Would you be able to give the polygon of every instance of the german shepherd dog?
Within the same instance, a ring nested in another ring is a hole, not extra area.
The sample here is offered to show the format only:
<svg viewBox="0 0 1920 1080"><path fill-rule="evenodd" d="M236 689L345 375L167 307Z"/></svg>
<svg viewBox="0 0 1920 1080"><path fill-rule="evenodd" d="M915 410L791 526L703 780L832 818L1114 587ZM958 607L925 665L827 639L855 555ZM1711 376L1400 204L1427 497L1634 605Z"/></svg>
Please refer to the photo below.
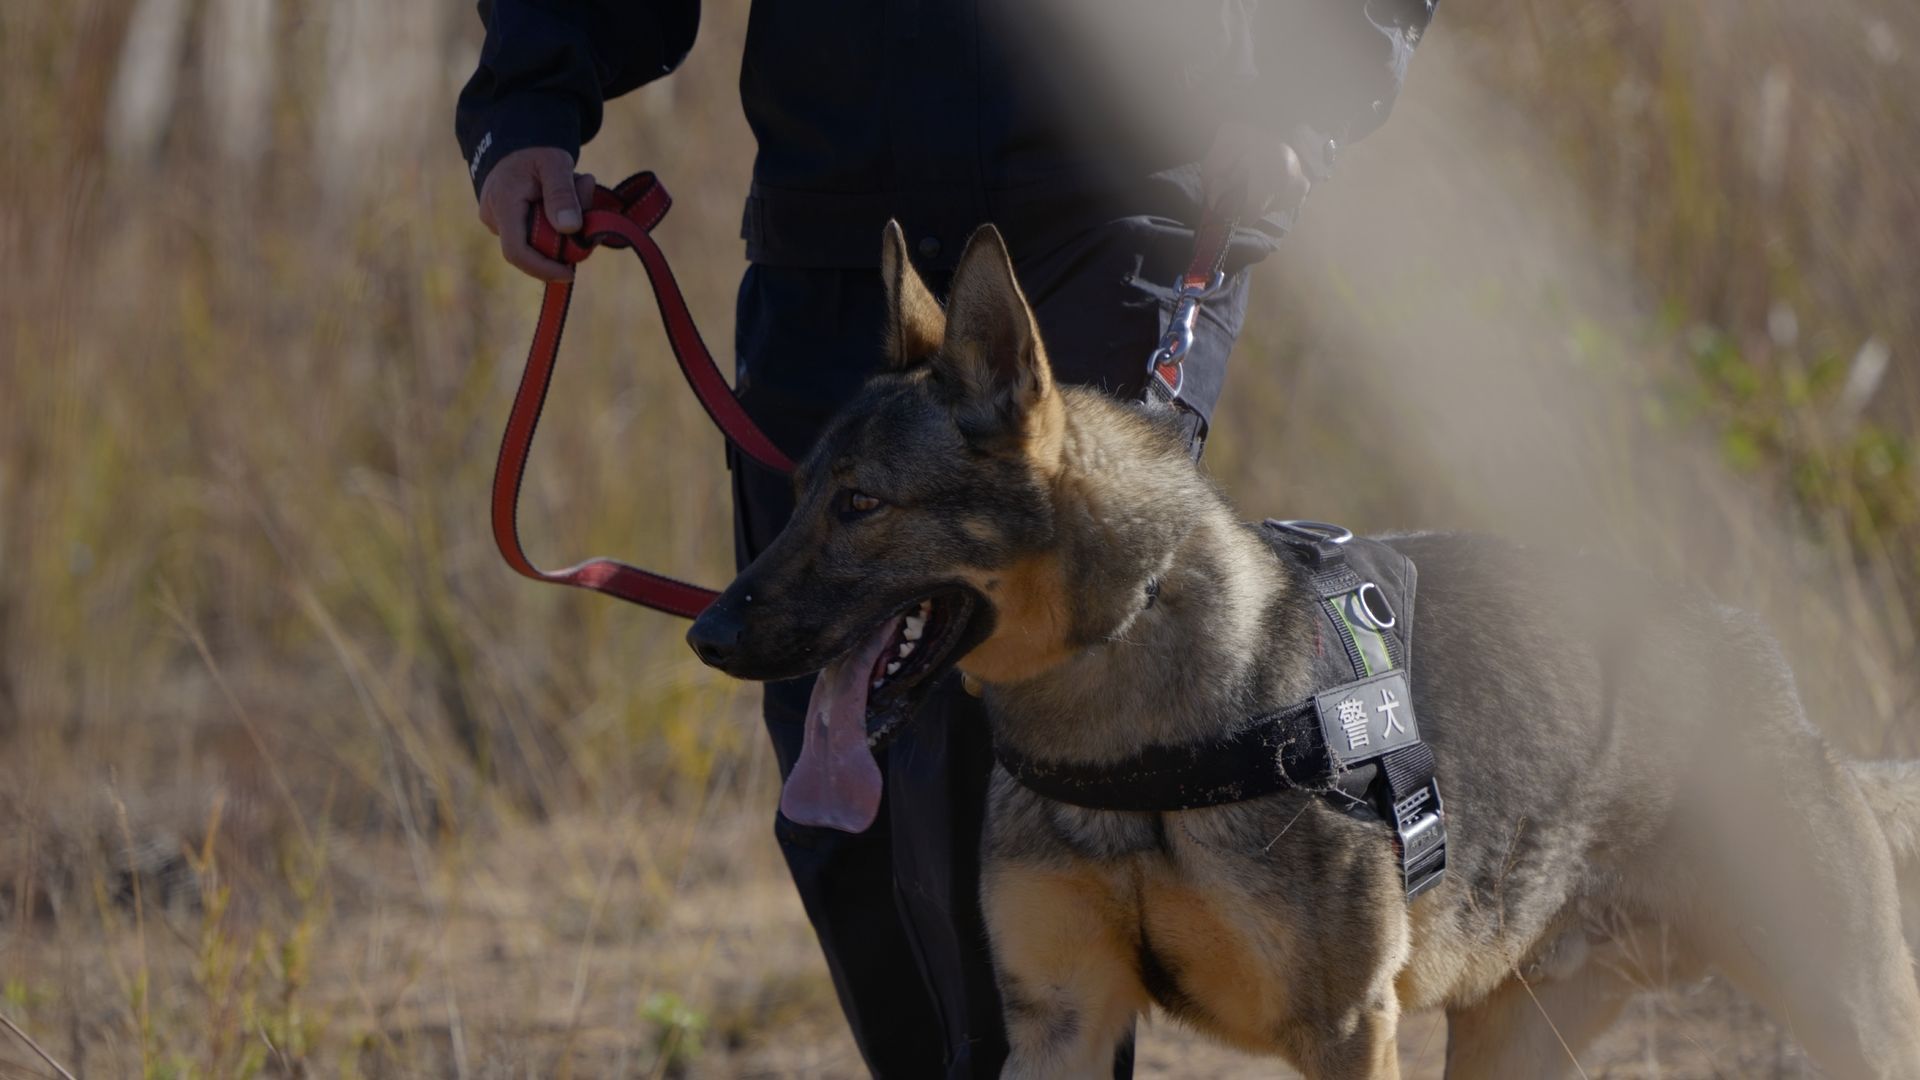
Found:
<svg viewBox="0 0 1920 1080"><path fill-rule="evenodd" d="M1920 765L1840 762L1806 719L1779 647L1752 617L1585 557L1551 555L1483 537L1421 533L1385 539L1417 562L1421 587L1411 689L1447 802L1450 866L1443 884L1408 902L1387 827L1348 816L1314 793L1288 792L1208 809L1161 813L1094 811L1045 799L996 771L983 854L983 901L1011 1046L1007 1077L1106 1077L1117 1044L1151 1004L1238 1047L1283 1056L1309 1078L1397 1077L1396 1024L1407 1009L1446 1010L1448 1077L1511 1079L1563 1075L1641 986L1716 969L1765 1005L1834 1077L1920 1078L1920 994L1903 932L1896 877L1920 857ZM1211 740L1306 697L1318 615L1305 570L1247 526L1191 462L1183 436L1161 411L1057 383L999 234L984 227L964 251L944 311L908 262L902 233L890 226L883 243L891 368L873 377L798 467L792 523L696 623L688 638L706 662L741 679L772 680L819 672L803 750L781 797L790 818L857 831L874 820L882 781L870 751L954 666L987 701L996 743L1038 762L1104 764L1153 748Z"/></svg>

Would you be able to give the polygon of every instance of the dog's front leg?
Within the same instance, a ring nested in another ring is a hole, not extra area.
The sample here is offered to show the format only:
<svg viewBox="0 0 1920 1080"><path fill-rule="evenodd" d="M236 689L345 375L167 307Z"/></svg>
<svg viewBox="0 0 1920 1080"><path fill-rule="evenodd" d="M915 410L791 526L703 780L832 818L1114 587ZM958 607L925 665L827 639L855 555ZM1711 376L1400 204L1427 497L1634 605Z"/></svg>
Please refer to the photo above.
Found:
<svg viewBox="0 0 1920 1080"><path fill-rule="evenodd" d="M1399 1012L1396 1000L1389 999L1382 1004L1362 1009L1347 1022L1334 1025L1342 1034L1336 1038L1319 1037L1302 1053L1295 1055L1295 1063L1308 1080L1398 1080L1397 1028Z"/></svg>
<svg viewBox="0 0 1920 1080"><path fill-rule="evenodd" d="M1115 1051L1149 1001L1124 946L1124 927L1113 895L1097 874L1070 869L1042 868L1016 863L994 863L983 874L983 900L1011 1051L1002 1076L1008 1078L1084 1078L1100 1080L1111 1076Z"/></svg>

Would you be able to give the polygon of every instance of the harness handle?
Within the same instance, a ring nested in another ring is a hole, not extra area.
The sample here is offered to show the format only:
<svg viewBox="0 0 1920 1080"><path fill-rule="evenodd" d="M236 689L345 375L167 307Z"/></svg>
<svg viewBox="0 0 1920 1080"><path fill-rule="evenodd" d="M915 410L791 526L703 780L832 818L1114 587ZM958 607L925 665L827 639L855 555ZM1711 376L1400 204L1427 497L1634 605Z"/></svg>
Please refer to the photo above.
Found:
<svg viewBox="0 0 1920 1080"><path fill-rule="evenodd" d="M598 247L631 249L646 269L672 352L691 389L722 434L747 457L776 472L791 472L793 462L757 427L741 406L704 343L667 260L650 233L671 207L671 197L651 172L641 172L612 188L596 187L579 234L558 234L537 204L532 210L529 239L535 250L554 260L577 266ZM548 282L526 364L509 414L492 485L492 526L497 547L511 568L531 579L589 589L670 614L693 619L714 600L718 592L607 558L593 558L558 571L542 571L527 558L517 531L517 505L532 442L551 381L571 298L572 282Z"/></svg>

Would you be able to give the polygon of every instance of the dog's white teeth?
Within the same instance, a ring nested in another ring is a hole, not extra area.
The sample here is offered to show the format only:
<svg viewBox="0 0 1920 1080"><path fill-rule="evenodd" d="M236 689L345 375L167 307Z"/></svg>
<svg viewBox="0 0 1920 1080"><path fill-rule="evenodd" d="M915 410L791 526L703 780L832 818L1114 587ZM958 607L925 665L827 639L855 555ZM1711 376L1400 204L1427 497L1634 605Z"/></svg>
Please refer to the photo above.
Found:
<svg viewBox="0 0 1920 1080"><path fill-rule="evenodd" d="M870 689L879 689L883 684L883 680L876 678L871 683Z"/></svg>
<svg viewBox="0 0 1920 1080"><path fill-rule="evenodd" d="M885 669L886 675L893 675L898 673L902 666L899 661L894 661L889 663Z"/></svg>
<svg viewBox="0 0 1920 1080"><path fill-rule="evenodd" d="M922 617L909 615L904 621L903 638L908 641L918 641L921 637L925 628L926 619Z"/></svg>
<svg viewBox="0 0 1920 1080"><path fill-rule="evenodd" d="M909 656L914 650L916 646L914 642L910 641L905 641L899 647L898 656L903 659Z"/></svg>

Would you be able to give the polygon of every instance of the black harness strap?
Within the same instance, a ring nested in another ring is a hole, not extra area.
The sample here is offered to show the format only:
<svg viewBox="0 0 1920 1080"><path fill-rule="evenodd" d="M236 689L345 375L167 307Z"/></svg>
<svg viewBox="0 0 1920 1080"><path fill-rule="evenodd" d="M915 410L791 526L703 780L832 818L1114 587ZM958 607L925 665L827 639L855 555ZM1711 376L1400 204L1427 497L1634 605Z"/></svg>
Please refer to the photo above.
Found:
<svg viewBox="0 0 1920 1080"><path fill-rule="evenodd" d="M1321 662L1322 691L1284 710L1252 719L1234 733L1206 743L1150 747L1126 759L1101 765L1037 761L995 741L998 761L1020 784L1047 798L1092 809L1144 812L1191 810L1234 803L1295 789L1334 797L1340 809L1391 823L1408 900L1439 883L1446 867L1444 813L1430 747L1421 740L1408 679L1415 578L1412 562L1384 544L1354 539L1349 531L1318 522L1267 522L1269 539L1304 559L1323 614L1345 654Z"/></svg>
<svg viewBox="0 0 1920 1080"><path fill-rule="evenodd" d="M1050 799L1091 808L1140 812L1194 809L1228 804L1307 786L1313 777L1325 777L1329 771L1328 751L1312 701L1255 721L1240 732L1215 742L1155 748L1111 764L1095 765L1044 762L1022 756L1004 746L995 746L998 759L1022 785Z"/></svg>

